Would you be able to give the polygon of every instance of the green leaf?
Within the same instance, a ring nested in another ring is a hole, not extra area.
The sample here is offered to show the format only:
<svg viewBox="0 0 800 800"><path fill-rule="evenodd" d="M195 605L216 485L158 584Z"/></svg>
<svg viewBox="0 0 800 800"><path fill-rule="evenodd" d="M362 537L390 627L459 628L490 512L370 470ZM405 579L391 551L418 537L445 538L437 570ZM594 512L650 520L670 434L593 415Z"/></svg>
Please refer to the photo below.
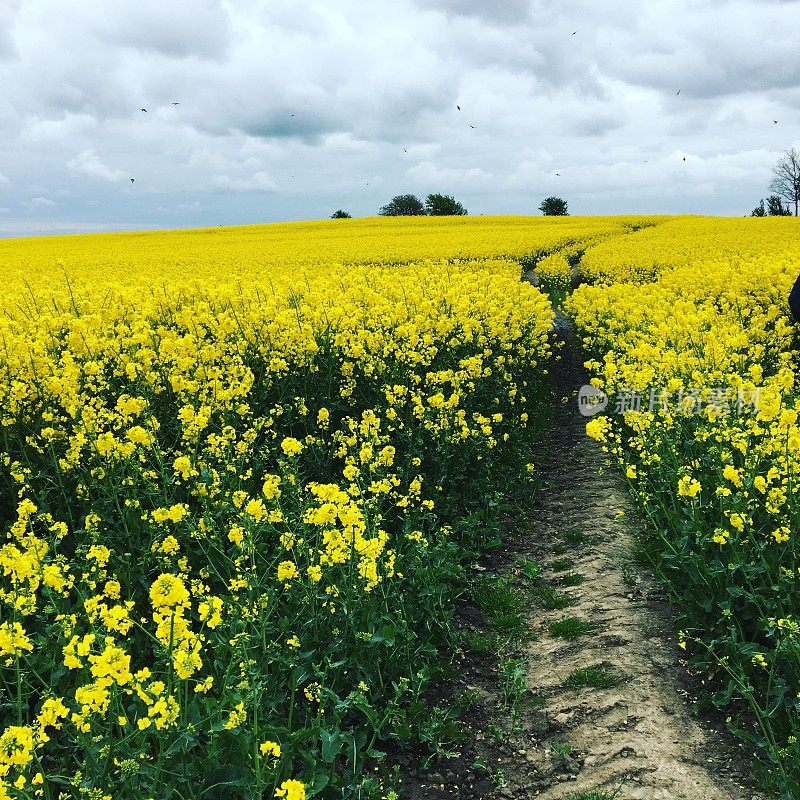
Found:
<svg viewBox="0 0 800 800"><path fill-rule="evenodd" d="M214 770L206 777L206 785L203 791L200 795L201 798L217 798L230 797L229 793L225 791L227 787L239 787L246 786L250 780L250 776L249 772L242 768L228 767L223 767Z"/></svg>
<svg viewBox="0 0 800 800"><path fill-rule="evenodd" d="M326 763L332 763L341 752L342 746L341 735L339 731L329 731L324 729L320 731L320 737L322 745L322 760Z"/></svg>
<svg viewBox="0 0 800 800"><path fill-rule="evenodd" d="M201 725L201 716L199 704L193 699L188 705L186 710L188 723L197 726Z"/></svg>
<svg viewBox="0 0 800 800"><path fill-rule="evenodd" d="M315 772L313 782L311 786L306 788L306 797L308 798L316 796L322 792L330 782L330 772L327 770L320 770Z"/></svg>

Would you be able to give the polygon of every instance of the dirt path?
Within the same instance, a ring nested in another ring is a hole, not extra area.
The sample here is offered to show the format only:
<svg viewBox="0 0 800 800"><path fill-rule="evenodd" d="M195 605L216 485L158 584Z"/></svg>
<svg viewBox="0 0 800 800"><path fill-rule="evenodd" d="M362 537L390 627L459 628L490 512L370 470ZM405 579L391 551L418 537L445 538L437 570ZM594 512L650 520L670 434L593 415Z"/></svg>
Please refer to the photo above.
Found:
<svg viewBox="0 0 800 800"><path fill-rule="evenodd" d="M526 646L528 686L545 700L543 711L557 725L557 737L572 749L550 744L550 758L569 761L573 771L537 795L545 800L564 798L592 790L619 791L619 800L738 800L752 797L723 774L731 755L722 755L719 736L692 717L682 688L672 630L658 589L641 570L631 566L629 518L634 516L624 482L616 470L607 467L599 444L585 436L585 419L578 412L576 391L587 380L579 351L567 330L562 360L557 371L558 394L567 401L540 449L538 467L545 478L538 511L529 523L535 544L532 551L542 565L544 579L574 585L566 591L574 603L561 611L537 611L531 619L538 638ZM587 622L593 627L574 639L555 638L549 626L567 617ZM562 543L556 548L567 556L553 556L552 543Z"/></svg>
<svg viewBox="0 0 800 800"><path fill-rule="evenodd" d="M697 720L690 711L691 685L679 661L672 621L662 592L630 555L636 514L618 469L607 466L600 445L585 435L585 419L578 411L577 390L589 380L566 319L559 317L556 333L564 340L560 361L554 368L553 413L531 456L543 483L534 500L521 503L509 517L501 547L488 550L481 564L473 566L472 589L456 610L466 645L457 655L452 677L431 701L439 708L458 708L462 736L454 747L420 767L412 756L407 762L401 796L406 800L503 798L522 800L761 800L747 788L748 758L720 723ZM511 639L507 634L513 626L521 630Z"/></svg>

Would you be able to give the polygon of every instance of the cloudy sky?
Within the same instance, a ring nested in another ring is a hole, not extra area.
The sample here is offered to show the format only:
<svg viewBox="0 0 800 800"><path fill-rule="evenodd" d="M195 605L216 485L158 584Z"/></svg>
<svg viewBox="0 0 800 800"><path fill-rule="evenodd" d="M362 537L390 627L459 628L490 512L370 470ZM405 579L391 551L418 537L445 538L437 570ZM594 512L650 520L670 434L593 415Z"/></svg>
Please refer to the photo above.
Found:
<svg viewBox="0 0 800 800"><path fill-rule="evenodd" d="M328 217L338 207L358 216L372 215L395 194L440 192L455 195L473 214L534 213L543 196L565 196L573 214L648 212L748 213L765 193L772 165L786 148L800 145L800 2L771 0L616 1L559 0L80 0L65 14L63 0L0 0L0 236L91 230L182 227Z"/></svg>

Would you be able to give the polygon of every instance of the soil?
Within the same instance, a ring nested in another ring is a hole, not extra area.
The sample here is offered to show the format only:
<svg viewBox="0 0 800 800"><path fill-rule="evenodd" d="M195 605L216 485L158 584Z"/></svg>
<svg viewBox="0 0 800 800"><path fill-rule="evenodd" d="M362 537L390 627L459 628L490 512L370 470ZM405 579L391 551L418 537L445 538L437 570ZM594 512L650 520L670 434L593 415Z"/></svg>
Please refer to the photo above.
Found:
<svg viewBox="0 0 800 800"><path fill-rule="evenodd" d="M438 705L468 705L460 718L464 740L421 770L413 754L407 756L401 795L416 800L439 798L502 798L554 800L573 797L594 800L761 800L749 785L748 766L753 759L727 732L721 719L694 717L691 703L696 687L681 661L669 606L655 581L631 557L638 519L619 470L608 465L599 444L585 435L586 418L578 412L577 389L589 380L567 321L560 316L555 332L564 343L555 373L557 410L532 456L543 482L531 513L510 517L502 547L491 552L476 570L476 575L512 575L522 584L519 559L535 560L542 566L542 581L570 599L569 607L549 611L533 600L528 617L530 640L501 655L467 652L459 655L455 678L439 688ZM517 659L528 685L518 714L513 716L502 691L499 663L509 655ZM572 640L552 637L549 623L573 616L591 624L592 629ZM565 683L575 671L595 667L612 684L602 688L569 688ZM469 630L488 630L482 611L465 600L457 611L461 624Z"/></svg>

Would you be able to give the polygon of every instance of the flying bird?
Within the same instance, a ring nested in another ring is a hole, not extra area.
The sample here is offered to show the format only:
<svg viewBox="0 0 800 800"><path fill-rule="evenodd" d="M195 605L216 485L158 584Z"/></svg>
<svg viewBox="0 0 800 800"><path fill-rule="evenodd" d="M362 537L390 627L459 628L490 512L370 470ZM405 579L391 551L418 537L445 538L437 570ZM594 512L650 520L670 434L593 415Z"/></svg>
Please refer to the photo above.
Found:
<svg viewBox="0 0 800 800"><path fill-rule="evenodd" d="M289 115L291 116L289 117L293 117L296 115L293 113Z"/></svg>
<svg viewBox="0 0 800 800"><path fill-rule="evenodd" d="M676 96L680 94L681 90L680 88L676 93Z"/></svg>
<svg viewBox="0 0 800 800"><path fill-rule="evenodd" d="M775 124L778 124L778 121L777 120L773 120L774 125Z"/></svg>
<svg viewBox="0 0 800 800"><path fill-rule="evenodd" d="M140 110L145 113L148 113L146 108L141 108Z"/></svg>
<svg viewBox="0 0 800 800"><path fill-rule="evenodd" d="M408 153L407 149L405 148L403 148L404 153Z"/></svg>
<svg viewBox="0 0 800 800"><path fill-rule="evenodd" d="M682 160L685 162L686 161L686 157L684 156Z"/></svg>
<svg viewBox="0 0 800 800"><path fill-rule="evenodd" d="M556 171L555 176L560 176L560 173L557 173Z"/></svg>
<svg viewBox="0 0 800 800"><path fill-rule="evenodd" d="M134 183L134 179L132 178L130 178L130 182L133 183Z"/></svg>
<svg viewBox="0 0 800 800"><path fill-rule="evenodd" d="M461 110L461 109L460 105L457 105L457 108L460 112Z"/></svg>
<svg viewBox="0 0 800 800"><path fill-rule="evenodd" d="M576 35L578 31L573 31L571 35L574 35L572 36Z"/></svg>
<svg viewBox="0 0 800 800"><path fill-rule="evenodd" d="M477 127L475 126L471 124L470 123L470 128L474 129Z"/></svg>
<svg viewBox="0 0 800 800"><path fill-rule="evenodd" d="M180 105L180 102L174 101L172 103L173 106L177 106Z"/></svg>

